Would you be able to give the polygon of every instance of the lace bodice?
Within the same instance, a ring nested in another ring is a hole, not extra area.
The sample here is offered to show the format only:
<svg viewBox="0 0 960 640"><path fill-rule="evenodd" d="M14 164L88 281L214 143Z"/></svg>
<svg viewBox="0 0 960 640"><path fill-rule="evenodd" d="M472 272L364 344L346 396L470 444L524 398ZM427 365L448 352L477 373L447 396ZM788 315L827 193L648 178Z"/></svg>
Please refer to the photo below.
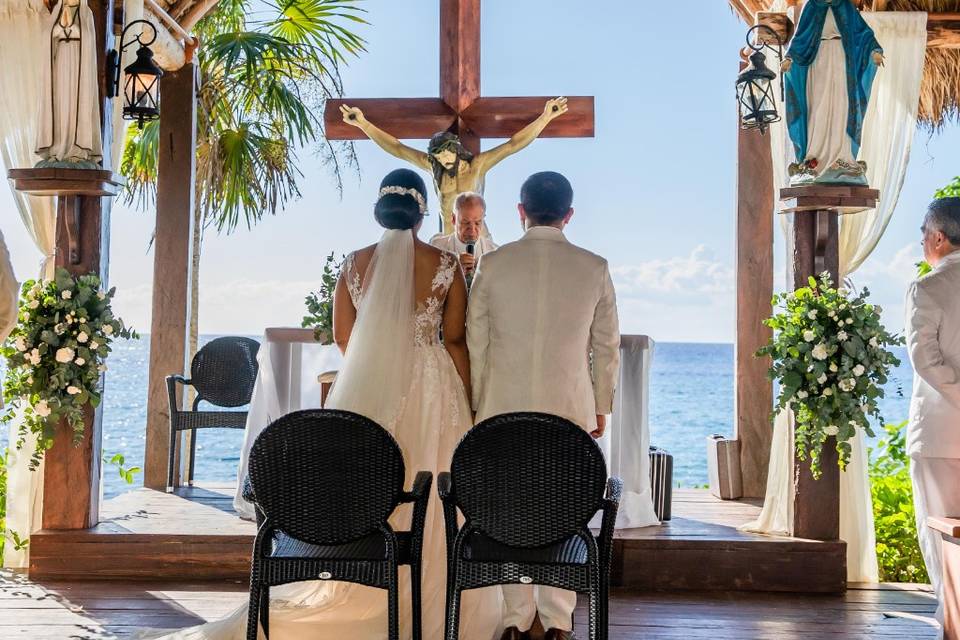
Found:
<svg viewBox="0 0 960 640"><path fill-rule="evenodd" d="M439 344L444 305L455 275L457 264L456 256L445 251L432 281L430 296L423 300L417 300L414 322L415 332L415 342L418 347ZM351 252L344 262L343 271L349 293L355 308L359 309L363 294L361 276L355 265L355 255Z"/></svg>

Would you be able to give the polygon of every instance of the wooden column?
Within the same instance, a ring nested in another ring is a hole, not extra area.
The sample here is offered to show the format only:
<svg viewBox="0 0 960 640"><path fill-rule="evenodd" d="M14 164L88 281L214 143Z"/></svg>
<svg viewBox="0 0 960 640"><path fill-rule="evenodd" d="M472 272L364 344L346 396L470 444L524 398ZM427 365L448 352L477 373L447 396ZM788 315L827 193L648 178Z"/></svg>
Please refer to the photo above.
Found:
<svg viewBox="0 0 960 640"><path fill-rule="evenodd" d="M162 103L158 165L157 206L154 247L154 281L153 286L148 404L144 469L144 483L146 487L161 490L166 488L169 440L169 410L165 376L187 372L193 215L195 182L196 130L196 95L197 77L195 63L189 63L179 70L166 73L161 80Z"/></svg>
<svg viewBox="0 0 960 640"><path fill-rule="evenodd" d="M763 323L772 313L773 277L774 204L773 167L769 138L754 130L740 130L738 136L737 228L736 272L737 292L735 358L735 436L740 446L740 469L744 496L757 498L765 496L772 432L770 418L773 402L773 386L767 375L770 364L769 358L757 358L754 353L771 338L771 331Z"/></svg>
<svg viewBox="0 0 960 640"><path fill-rule="evenodd" d="M795 289L807 286L809 277L829 272L835 284L839 282L839 215L855 213L875 206L879 192L870 188L822 185L808 185L782 189L779 196L785 201L785 210L794 213L793 231L790 241L791 261L789 279ZM794 533L796 537L820 540L835 540L839 538L839 471L835 437L830 437L825 444L821 456L822 477L817 481L810 471L810 461L794 460Z"/></svg>
<svg viewBox="0 0 960 640"><path fill-rule="evenodd" d="M85 412L85 430L83 439L79 446L74 446L72 430L65 424L59 425L53 448L45 455L42 523L43 529L84 529L98 524L101 475L102 405L96 409L88 407ZM55 265L76 275L96 273L106 288L109 262L109 230L112 198L99 196L74 195L58 197ZM88 0L95 22L103 152L103 168L108 171L112 166L110 152L112 137L112 102L107 96L105 66L107 53L113 46L113 0ZM73 257L70 252L71 238L75 238ZM76 224L69 219L77 215Z"/></svg>

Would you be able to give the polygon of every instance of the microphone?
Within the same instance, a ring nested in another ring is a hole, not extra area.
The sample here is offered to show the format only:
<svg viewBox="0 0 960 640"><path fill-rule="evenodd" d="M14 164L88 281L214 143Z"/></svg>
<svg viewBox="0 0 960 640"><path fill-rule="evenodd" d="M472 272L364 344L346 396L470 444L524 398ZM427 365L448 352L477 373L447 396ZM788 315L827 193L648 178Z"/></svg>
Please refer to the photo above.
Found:
<svg viewBox="0 0 960 640"><path fill-rule="evenodd" d="M476 254L475 253L475 242L471 242L466 244L466 250L467 254L472 255Z"/></svg>

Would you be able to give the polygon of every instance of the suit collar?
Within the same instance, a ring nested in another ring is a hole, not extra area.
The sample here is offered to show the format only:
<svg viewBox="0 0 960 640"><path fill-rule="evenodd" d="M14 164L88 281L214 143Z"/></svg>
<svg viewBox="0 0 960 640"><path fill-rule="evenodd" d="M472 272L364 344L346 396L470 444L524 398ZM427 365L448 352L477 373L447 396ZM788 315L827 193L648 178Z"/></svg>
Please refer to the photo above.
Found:
<svg viewBox="0 0 960 640"><path fill-rule="evenodd" d="M950 266L960 263L960 250L956 250L942 258L939 265L938 264L937 270L941 270Z"/></svg>
<svg viewBox="0 0 960 640"><path fill-rule="evenodd" d="M527 230L523 237L524 240L528 239L545 240L561 242L568 242L562 230L555 227L547 226L534 226Z"/></svg>

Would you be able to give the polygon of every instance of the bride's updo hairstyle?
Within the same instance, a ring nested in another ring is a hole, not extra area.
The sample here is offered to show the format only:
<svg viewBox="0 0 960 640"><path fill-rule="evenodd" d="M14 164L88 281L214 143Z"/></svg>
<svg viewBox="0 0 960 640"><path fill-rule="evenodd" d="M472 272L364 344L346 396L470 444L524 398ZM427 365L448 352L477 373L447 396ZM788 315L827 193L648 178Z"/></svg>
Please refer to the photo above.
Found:
<svg viewBox="0 0 960 640"><path fill-rule="evenodd" d="M387 174L380 184L380 189L374 211L375 218L382 227L393 230L410 230L420 223L426 213L427 191L424 180L414 171L407 169L398 169Z"/></svg>

